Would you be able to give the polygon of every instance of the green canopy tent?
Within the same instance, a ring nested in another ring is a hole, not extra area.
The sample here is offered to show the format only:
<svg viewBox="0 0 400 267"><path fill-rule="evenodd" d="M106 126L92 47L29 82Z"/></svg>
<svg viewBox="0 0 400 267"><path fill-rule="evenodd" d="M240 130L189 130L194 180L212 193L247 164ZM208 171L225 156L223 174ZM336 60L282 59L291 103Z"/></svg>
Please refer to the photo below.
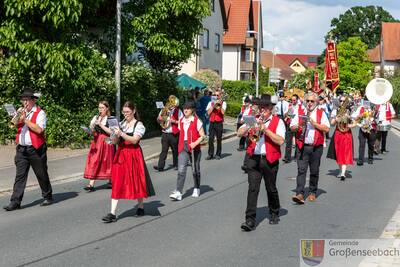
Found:
<svg viewBox="0 0 400 267"><path fill-rule="evenodd" d="M177 80L179 87L183 88L187 90L195 89L197 86L199 89L203 89L206 88L206 84L191 77L186 74L181 74L177 77L176 81Z"/></svg>

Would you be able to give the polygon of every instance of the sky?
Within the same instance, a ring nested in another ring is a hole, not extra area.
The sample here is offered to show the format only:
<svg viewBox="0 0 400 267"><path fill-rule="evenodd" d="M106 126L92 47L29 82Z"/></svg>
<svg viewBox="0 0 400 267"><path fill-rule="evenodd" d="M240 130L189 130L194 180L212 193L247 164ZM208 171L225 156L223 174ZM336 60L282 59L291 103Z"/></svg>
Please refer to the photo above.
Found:
<svg viewBox="0 0 400 267"><path fill-rule="evenodd" d="M333 18L338 17L353 6L361 6L374 5L381 6L395 18L400 20L400 0L262 0L263 11L262 9L264 44L263 49L272 51L273 50L277 53L320 54L325 47L324 38L325 34L330 30L330 23Z"/></svg>

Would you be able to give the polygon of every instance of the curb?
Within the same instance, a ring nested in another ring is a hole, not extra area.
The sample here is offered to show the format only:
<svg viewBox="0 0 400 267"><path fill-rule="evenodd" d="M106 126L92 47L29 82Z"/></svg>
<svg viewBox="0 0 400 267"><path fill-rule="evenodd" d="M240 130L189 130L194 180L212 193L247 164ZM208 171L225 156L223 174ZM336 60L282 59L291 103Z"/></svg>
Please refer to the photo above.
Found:
<svg viewBox="0 0 400 267"><path fill-rule="evenodd" d="M76 173L68 175L62 175L58 176L51 180L51 184L59 184L66 181L72 181L83 178L83 172L78 172L80 173ZM154 153L144 158L145 162L158 158L160 153ZM0 196L5 195L12 192L14 188L8 188L4 189L0 189ZM37 188L39 184L37 183L32 183L34 184L26 185L26 190L32 190ZM223 140L229 139L236 136L235 132L231 133L230 133L223 136L222 139ZM172 154L169 150L168 154Z"/></svg>

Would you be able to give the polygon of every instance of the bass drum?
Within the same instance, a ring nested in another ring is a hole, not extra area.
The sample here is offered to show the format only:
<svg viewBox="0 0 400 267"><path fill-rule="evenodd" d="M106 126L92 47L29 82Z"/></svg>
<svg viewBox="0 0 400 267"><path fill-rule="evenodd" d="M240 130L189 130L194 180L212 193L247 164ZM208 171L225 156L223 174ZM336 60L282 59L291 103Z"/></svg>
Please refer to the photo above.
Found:
<svg viewBox="0 0 400 267"><path fill-rule="evenodd" d="M380 131L390 131L391 127L391 125L386 125L378 124L377 126L377 130Z"/></svg>

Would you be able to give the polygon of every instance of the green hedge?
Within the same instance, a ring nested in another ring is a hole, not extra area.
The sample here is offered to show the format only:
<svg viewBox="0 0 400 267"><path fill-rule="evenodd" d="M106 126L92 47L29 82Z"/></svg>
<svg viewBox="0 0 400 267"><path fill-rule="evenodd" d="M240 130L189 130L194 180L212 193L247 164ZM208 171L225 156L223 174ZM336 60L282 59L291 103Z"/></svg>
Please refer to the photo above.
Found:
<svg viewBox="0 0 400 267"><path fill-rule="evenodd" d="M237 117L241 110L241 106L242 106L241 102L235 101L228 101L227 104L227 109L225 114L228 116L233 117Z"/></svg>
<svg viewBox="0 0 400 267"><path fill-rule="evenodd" d="M255 85L255 81L235 81L223 80L223 88L225 92L228 96L228 100L231 101L236 101L241 103L243 97L246 92L249 95L255 95L256 93ZM259 89L259 95L264 94L268 94L272 95L275 91L274 87L270 86L260 86Z"/></svg>

